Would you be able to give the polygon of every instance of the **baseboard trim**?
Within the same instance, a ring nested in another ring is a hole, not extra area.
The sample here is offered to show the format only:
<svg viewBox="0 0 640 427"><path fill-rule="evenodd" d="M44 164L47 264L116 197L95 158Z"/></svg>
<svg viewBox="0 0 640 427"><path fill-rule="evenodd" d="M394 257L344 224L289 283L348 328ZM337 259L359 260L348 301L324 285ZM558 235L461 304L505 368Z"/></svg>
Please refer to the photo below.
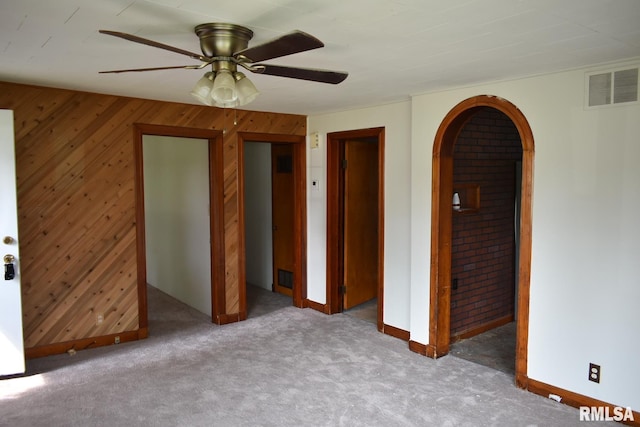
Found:
<svg viewBox="0 0 640 427"><path fill-rule="evenodd" d="M134 331L129 331L101 336L81 339L46 345L28 348L24 350L26 359L33 359L58 354L66 353L72 351L76 351L116 344L117 339L121 343L147 338L148 332L148 328L141 328Z"/></svg>
<svg viewBox="0 0 640 427"><path fill-rule="evenodd" d="M409 340L408 345L409 345L409 349L414 352L424 356L427 356L427 345L417 342L418 341Z"/></svg>
<svg viewBox="0 0 640 427"><path fill-rule="evenodd" d="M415 341L409 340L409 349L414 352L430 358L435 359L447 355L438 354L435 346L428 344L423 344Z"/></svg>
<svg viewBox="0 0 640 427"><path fill-rule="evenodd" d="M310 308L317 311L321 312L325 314L331 314L330 311L329 305L325 304L322 304L308 299L304 299L303 302L303 307L306 308Z"/></svg>
<svg viewBox="0 0 640 427"><path fill-rule="evenodd" d="M617 406L606 402L573 392L535 380L529 378L526 382L527 384L527 390L535 394L548 398L550 394L556 395L561 398L560 403L573 407L578 408L582 406L595 407L609 407L609 414L614 414L613 409ZM632 410L634 421L621 421L623 424L640 427L640 412Z"/></svg>
<svg viewBox="0 0 640 427"><path fill-rule="evenodd" d="M493 329L507 324L514 321L514 315L513 314L506 316L502 317L464 331L451 336L451 343L454 343L463 339L467 339Z"/></svg>
<svg viewBox="0 0 640 427"><path fill-rule="evenodd" d="M246 312L243 313L222 314L215 317L213 323L218 325L222 325L239 322L246 319Z"/></svg>
<svg viewBox="0 0 640 427"><path fill-rule="evenodd" d="M387 335L400 339L404 341L409 341L410 335L408 331L395 327L386 324L382 324L382 332Z"/></svg>

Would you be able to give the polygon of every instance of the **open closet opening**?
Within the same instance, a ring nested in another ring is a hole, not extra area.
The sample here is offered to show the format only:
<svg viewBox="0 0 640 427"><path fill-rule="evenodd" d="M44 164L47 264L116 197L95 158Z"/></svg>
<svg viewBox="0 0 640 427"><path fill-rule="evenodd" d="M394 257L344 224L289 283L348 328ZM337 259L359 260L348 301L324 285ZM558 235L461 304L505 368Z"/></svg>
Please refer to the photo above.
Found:
<svg viewBox="0 0 640 427"><path fill-rule="evenodd" d="M149 327L148 293L153 291L156 301L172 297L217 323L218 316L222 311L220 305L225 301L219 295L224 283L224 252L222 245L221 158L221 132L217 131L139 124L135 126L136 188L136 217L138 284L140 327ZM154 319L161 319L163 315L154 313Z"/></svg>
<svg viewBox="0 0 640 427"><path fill-rule="evenodd" d="M245 256L247 317L255 317L282 307L292 305L293 285L293 266L295 257L293 235L294 196L293 167L293 150L291 145L254 142L244 142L244 195L245 217Z"/></svg>
<svg viewBox="0 0 640 427"><path fill-rule="evenodd" d="M305 138L279 135L254 135L244 132L241 136L241 158L239 171L241 183L241 211L243 215L243 230L244 254L243 261L245 276L241 299L247 317L256 317L291 305L302 307L306 292L306 211L306 195Z"/></svg>
<svg viewBox="0 0 640 427"><path fill-rule="evenodd" d="M212 317L211 275L210 221L208 139L144 135L143 140L146 275L147 284Z"/></svg>
<svg viewBox="0 0 640 427"><path fill-rule="evenodd" d="M384 330L383 316L384 276L383 272L384 244L384 127L331 133L327 134L327 299L330 313L343 312L374 323L380 331Z"/></svg>

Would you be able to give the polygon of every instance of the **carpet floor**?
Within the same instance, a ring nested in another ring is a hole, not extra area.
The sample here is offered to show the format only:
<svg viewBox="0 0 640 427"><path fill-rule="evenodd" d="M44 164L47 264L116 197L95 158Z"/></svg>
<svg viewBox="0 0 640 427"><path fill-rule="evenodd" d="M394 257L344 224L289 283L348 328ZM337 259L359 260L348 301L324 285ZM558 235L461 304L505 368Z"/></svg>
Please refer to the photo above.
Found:
<svg viewBox="0 0 640 427"><path fill-rule="evenodd" d="M380 333L369 322L343 314L328 316L313 310L292 307L290 299L263 290L253 297L249 320L223 326L212 325L208 317L150 287L149 292L150 337L144 340L82 351L72 355L57 355L28 361L28 372L24 377L0 380L0 425L16 427L93 426L381 426L580 426L578 410L516 388L511 375L455 357L433 360L409 351L407 343Z"/></svg>
<svg viewBox="0 0 640 427"><path fill-rule="evenodd" d="M463 359L496 369L511 375L515 375L516 329L516 322L512 322L467 339L455 343L450 346L449 354Z"/></svg>

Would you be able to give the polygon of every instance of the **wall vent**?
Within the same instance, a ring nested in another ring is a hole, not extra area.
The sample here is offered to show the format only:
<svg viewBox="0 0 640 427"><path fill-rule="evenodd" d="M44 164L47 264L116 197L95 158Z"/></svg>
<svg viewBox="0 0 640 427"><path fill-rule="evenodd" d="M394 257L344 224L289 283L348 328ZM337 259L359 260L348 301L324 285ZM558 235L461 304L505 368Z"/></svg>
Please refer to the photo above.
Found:
<svg viewBox="0 0 640 427"><path fill-rule="evenodd" d="M288 271L280 269L278 269L278 285L289 289L293 289L293 272Z"/></svg>
<svg viewBox="0 0 640 427"><path fill-rule="evenodd" d="M586 77L587 95L586 99L587 103L586 107L595 107L608 105L623 104L638 102L638 83L639 69L636 67L612 71L588 73Z"/></svg>

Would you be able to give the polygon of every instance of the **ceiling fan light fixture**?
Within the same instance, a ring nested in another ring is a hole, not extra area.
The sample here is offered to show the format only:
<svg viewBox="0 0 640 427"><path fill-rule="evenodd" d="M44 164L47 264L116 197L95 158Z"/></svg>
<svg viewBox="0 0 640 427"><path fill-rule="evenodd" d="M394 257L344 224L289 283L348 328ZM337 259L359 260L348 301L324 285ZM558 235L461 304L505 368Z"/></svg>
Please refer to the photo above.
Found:
<svg viewBox="0 0 640 427"><path fill-rule="evenodd" d="M213 79L212 81L213 73L208 71L196 84L192 90L190 94L204 104L209 106L213 106L213 100L211 94L213 87Z"/></svg>
<svg viewBox="0 0 640 427"><path fill-rule="evenodd" d="M247 47L253 36L253 31L240 25L223 23L205 23L195 27L195 32L199 39L202 54L196 53L131 34L107 30L99 30L100 33L113 36L137 43L169 51L201 61L200 65L173 66L101 71L99 73L115 73L166 70L171 69L201 69L211 64L212 71L205 74L192 89L191 94L203 104L224 108L232 108L250 103L260 94L253 84L244 74L237 72L238 65L252 73L333 84L339 84L349 75L345 72L264 64L263 61L324 47L321 41L310 34L297 30L256 46Z"/></svg>
<svg viewBox="0 0 640 427"><path fill-rule="evenodd" d="M228 105L234 103L237 99L237 94L235 80L232 74L229 70L220 70L216 72L213 82L213 87L211 91L211 95L216 105Z"/></svg>
<svg viewBox="0 0 640 427"><path fill-rule="evenodd" d="M196 84L191 92L192 96L205 105L223 108L233 108L245 105L253 101L260 93L252 82L242 72L232 72L228 70L220 70L216 72L207 72Z"/></svg>
<svg viewBox="0 0 640 427"><path fill-rule="evenodd" d="M240 106L245 105L253 101L260 93L255 86L243 73L238 72L235 73L236 83L236 88L238 99L238 105Z"/></svg>

